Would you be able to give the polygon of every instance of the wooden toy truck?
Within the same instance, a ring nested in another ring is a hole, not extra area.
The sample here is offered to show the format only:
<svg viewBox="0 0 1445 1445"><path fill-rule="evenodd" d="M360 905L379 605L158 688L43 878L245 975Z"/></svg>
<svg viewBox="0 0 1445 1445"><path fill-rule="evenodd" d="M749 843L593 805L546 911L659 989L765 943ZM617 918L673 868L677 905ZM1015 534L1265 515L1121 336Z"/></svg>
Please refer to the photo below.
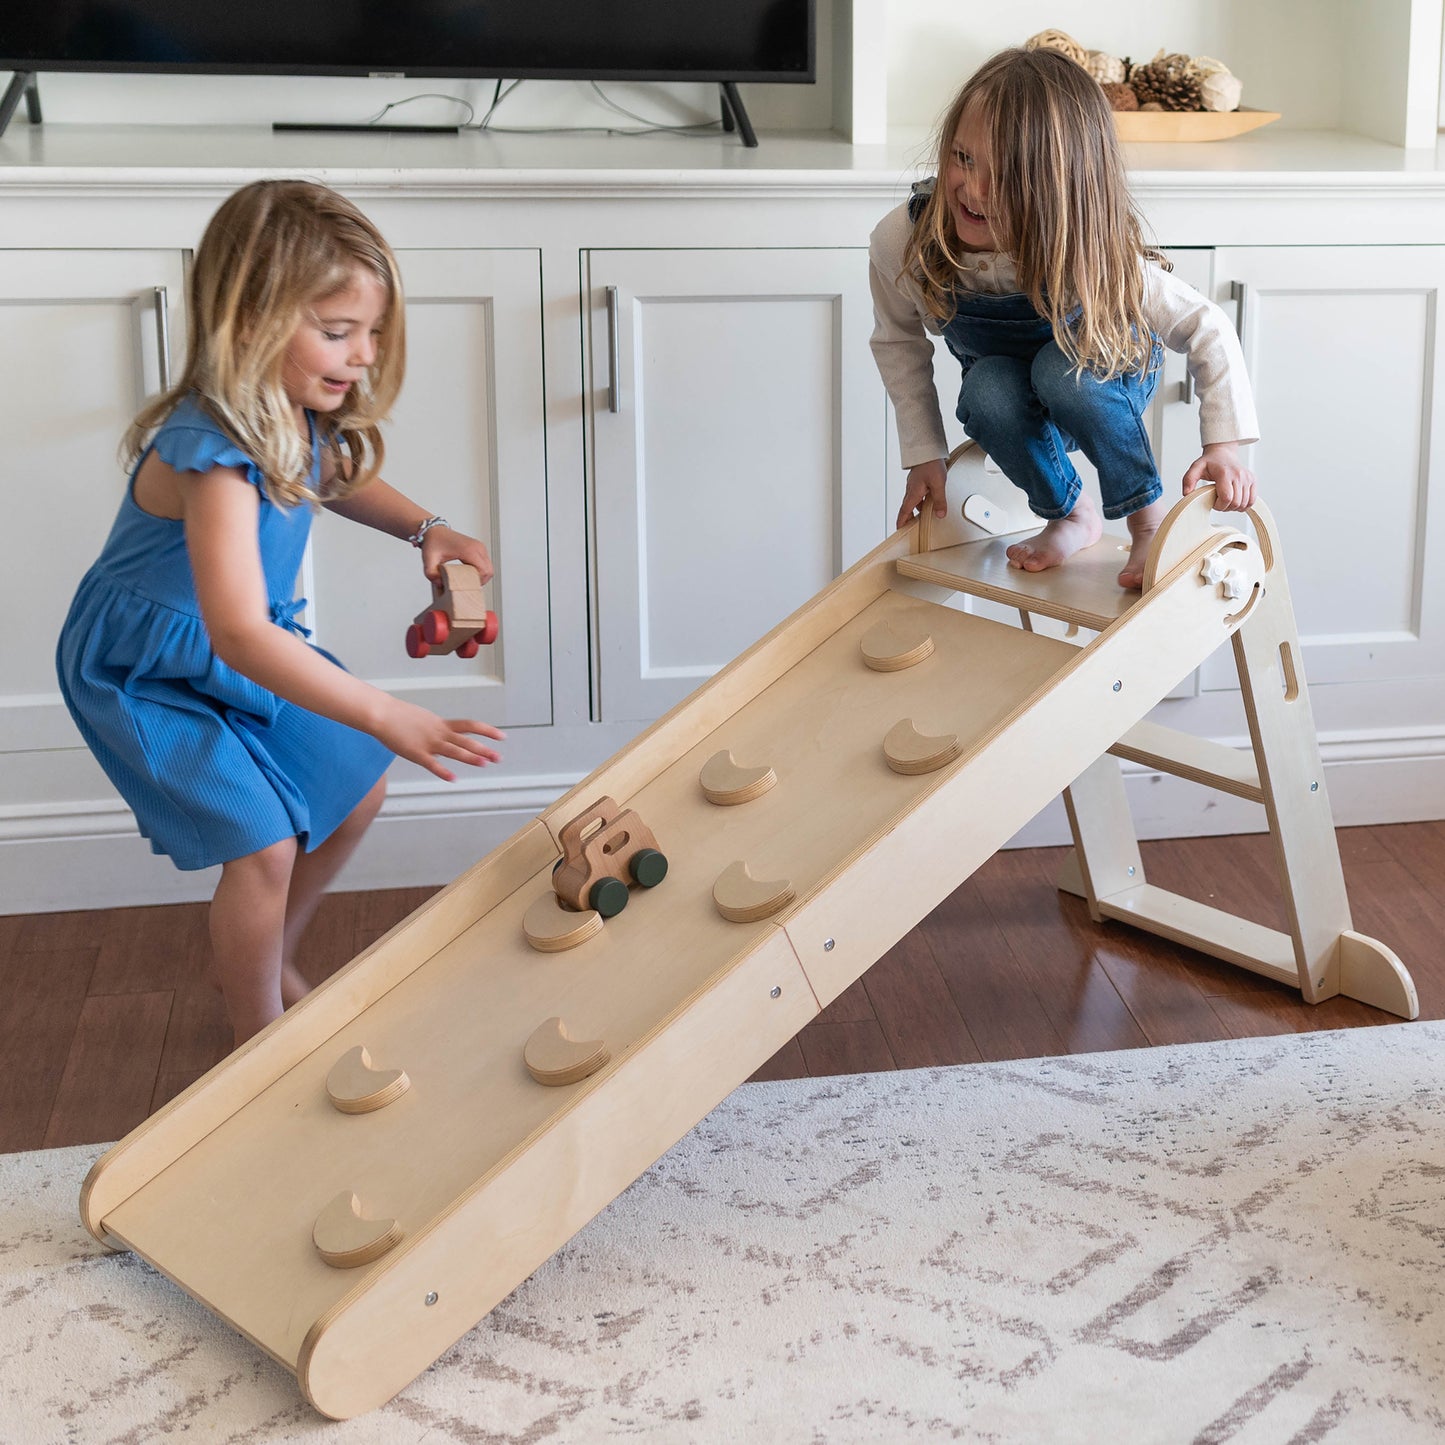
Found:
<svg viewBox="0 0 1445 1445"><path fill-rule="evenodd" d="M1206 487L1175 505L1154 541L1142 595L1120 592L1116 537L1043 574L1008 567L1004 539L951 511L896 533L518 833L105 1154L84 1182L80 1214L98 1240L137 1252L295 1374L307 1400L336 1419L371 1410L401 1390L855 980L1061 791L1075 839L1060 885L1084 896L1094 917L1125 921L1295 988L1307 1003L1345 994L1407 1018L1419 1012L1413 985L1398 957L1352 927L1278 538L1266 507L1213 522ZM1260 802L1274 842L1289 931L1270 929L1148 883L1126 804L1119 757ZM557 951L539 951L523 920L539 903L561 915L552 886L564 832L602 796L636 809L669 843L668 888ZM1160 700L1223 643L1233 646L1252 746L1239 750L1158 725L1146 716ZM1019 609L1023 627L944 605L959 592ZM989 490L973 454L950 474L950 489ZM1037 617L1078 626L1079 639L1050 636Z"/></svg>
<svg viewBox="0 0 1445 1445"><path fill-rule="evenodd" d="M578 910L594 909L605 918L616 916L628 903L630 881L651 889L666 876L668 864L652 833L632 809L621 810L610 797L602 797L561 829L560 840L563 852L552 877L555 894L569 907Z"/></svg>
<svg viewBox="0 0 1445 1445"><path fill-rule="evenodd" d="M406 649L410 657L417 658L454 652L464 658L475 657L481 646L494 643L499 631L497 615L485 607L480 575L474 567L457 561L443 565L441 580L432 583L433 603L417 615L406 634Z"/></svg>

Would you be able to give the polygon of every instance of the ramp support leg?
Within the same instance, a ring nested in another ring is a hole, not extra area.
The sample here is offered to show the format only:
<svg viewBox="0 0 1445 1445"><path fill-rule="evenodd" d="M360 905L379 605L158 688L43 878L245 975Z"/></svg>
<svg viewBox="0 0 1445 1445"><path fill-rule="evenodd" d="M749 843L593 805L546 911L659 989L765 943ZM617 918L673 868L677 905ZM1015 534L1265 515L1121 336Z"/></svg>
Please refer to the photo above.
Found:
<svg viewBox="0 0 1445 1445"><path fill-rule="evenodd" d="M1409 1019L1418 1016L1418 999L1408 972L1387 946L1354 932L1284 570L1273 565L1263 595L1231 639L1288 923L1286 934L1147 884L1117 759L1108 753L1096 760L1064 794L1075 847L1061 869L1059 888L1086 898L1094 920L1118 919L1298 988L1306 1001L1317 1002L1342 994ZM1204 772L1193 749L1173 768L1167 755L1153 760L1178 776L1240 792L1236 781Z"/></svg>

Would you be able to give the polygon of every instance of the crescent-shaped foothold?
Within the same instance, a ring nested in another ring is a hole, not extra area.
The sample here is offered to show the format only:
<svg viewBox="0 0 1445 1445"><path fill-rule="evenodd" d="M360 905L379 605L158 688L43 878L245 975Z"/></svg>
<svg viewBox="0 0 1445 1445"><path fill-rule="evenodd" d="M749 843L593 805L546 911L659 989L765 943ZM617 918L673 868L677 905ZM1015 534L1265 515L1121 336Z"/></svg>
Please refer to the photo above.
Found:
<svg viewBox="0 0 1445 1445"><path fill-rule="evenodd" d="M888 766L897 773L911 775L927 773L943 766L959 755L960 746L957 734L948 734L934 737L921 734L909 718L896 723L884 739L883 749Z"/></svg>
<svg viewBox="0 0 1445 1445"><path fill-rule="evenodd" d="M326 1090L332 1104L343 1113L360 1114L381 1109L406 1092L411 1083L404 1069L375 1069L367 1047L358 1044L342 1056L329 1072L326 1081Z"/></svg>
<svg viewBox="0 0 1445 1445"><path fill-rule="evenodd" d="M865 633L860 643L863 661L872 670L882 672L900 671L921 662L933 653L935 645L931 634L921 622L905 616L887 619L876 624Z"/></svg>
<svg viewBox="0 0 1445 1445"><path fill-rule="evenodd" d="M710 802L724 806L737 805L751 801L773 787L778 779L773 768L767 764L747 768L737 763L731 751L723 750L714 754L703 767L699 775L699 782L703 792Z"/></svg>
<svg viewBox="0 0 1445 1445"><path fill-rule="evenodd" d="M594 909L579 911L564 907L555 893L550 890L530 905L523 919L524 934L531 947L542 952L561 952L579 945L599 932L605 924L602 915Z"/></svg>
<svg viewBox="0 0 1445 1445"><path fill-rule="evenodd" d="M402 1238L402 1231L394 1219L375 1220L363 1218L357 1194L343 1189L318 1215L313 1230L313 1243L324 1262L333 1268L353 1268L375 1260L392 1248Z"/></svg>
<svg viewBox="0 0 1445 1445"><path fill-rule="evenodd" d="M524 1063L536 1082L551 1086L564 1085L579 1081L598 1071L610 1060L610 1052L603 1040L574 1040L561 1017L551 1017L536 1028L524 1047Z"/></svg>
<svg viewBox="0 0 1445 1445"><path fill-rule="evenodd" d="M740 860L729 865L714 883L713 896L718 912L730 921L743 923L757 921L778 912L795 898L795 891L790 880L765 881L754 878L745 862Z"/></svg>

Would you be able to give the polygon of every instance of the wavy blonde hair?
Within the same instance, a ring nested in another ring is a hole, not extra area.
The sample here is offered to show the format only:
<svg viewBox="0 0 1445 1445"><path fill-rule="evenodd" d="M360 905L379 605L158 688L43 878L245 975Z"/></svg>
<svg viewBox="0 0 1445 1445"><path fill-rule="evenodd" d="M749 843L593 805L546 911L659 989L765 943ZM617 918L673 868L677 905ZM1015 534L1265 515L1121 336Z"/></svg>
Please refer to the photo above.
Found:
<svg viewBox="0 0 1445 1445"><path fill-rule="evenodd" d="M400 390L405 362L403 290L395 257L375 227L349 200L324 186L297 180L262 180L243 187L225 201L208 224L194 258L188 285L187 360L179 380L139 411L121 446L129 466L141 456L155 429L192 392L263 473L268 497L281 506L322 500L309 483L313 459L308 441L299 435L282 380L287 347L315 307L350 285L358 266L377 278L389 299L373 364L336 411L316 419L320 446L334 453L334 465L323 468L325 498L331 500L359 489L378 474L386 452L380 430Z"/></svg>
<svg viewBox="0 0 1445 1445"><path fill-rule="evenodd" d="M1168 260L1144 242L1142 225L1130 196L1110 109L1100 85L1080 65L1056 51L1043 47L1034 50L1010 49L993 56L964 84L944 117L938 138L937 183L916 221L904 254L903 272L917 283L929 312L942 323L952 317L961 250L947 202L945 181L956 132L966 112L977 116L989 142L990 218L999 246L1014 257L1021 289L1038 312L1052 323L1056 342L1078 369L1106 378L1142 370L1151 357L1152 340L1143 312L1144 284L1141 257L1170 270Z"/></svg>

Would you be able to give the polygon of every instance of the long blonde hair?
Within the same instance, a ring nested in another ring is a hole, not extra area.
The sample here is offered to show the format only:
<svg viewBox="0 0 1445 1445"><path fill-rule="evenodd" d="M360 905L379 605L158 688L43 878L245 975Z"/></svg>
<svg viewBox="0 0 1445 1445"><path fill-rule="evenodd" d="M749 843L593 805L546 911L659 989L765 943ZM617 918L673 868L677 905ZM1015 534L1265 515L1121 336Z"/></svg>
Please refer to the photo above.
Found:
<svg viewBox="0 0 1445 1445"><path fill-rule="evenodd" d="M1077 367L1103 378L1140 371L1150 360L1152 342L1143 310L1144 288L1141 257L1169 269L1169 263L1143 240L1143 229L1129 193L1110 109L1100 85L1080 65L1055 50L1041 47L1033 50L1010 49L993 56L962 87L946 114L939 132L937 182L914 226L905 251L903 269L919 287L930 314L944 323L955 313L954 288L960 265L960 249L947 200L945 181L956 132L966 112L976 115L988 137L991 176L989 216L998 244L1014 258L1020 287L1036 310L1051 322L1056 342Z"/></svg>
<svg viewBox="0 0 1445 1445"><path fill-rule="evenodd" d="M196 394L214 418L262 471L268 496L280 506L320 500L309 482L313 460L307 440L300 436L281 380L288 345L313 308L349 285L358 266L377 278L389 298L373 363L337 410L317 419L319 445L336 453L325 488L327 500L353 492L379 473L385 450L380 428L400 390L405 362L403 291L395 257L373 224L348 200L324 186L297 180L262 180L243 187L225 201L208 224L194 258L188 286L187 361L178 381L139 411L121 447L130 465L142 454L153 432L186 395Z"/></svg>

